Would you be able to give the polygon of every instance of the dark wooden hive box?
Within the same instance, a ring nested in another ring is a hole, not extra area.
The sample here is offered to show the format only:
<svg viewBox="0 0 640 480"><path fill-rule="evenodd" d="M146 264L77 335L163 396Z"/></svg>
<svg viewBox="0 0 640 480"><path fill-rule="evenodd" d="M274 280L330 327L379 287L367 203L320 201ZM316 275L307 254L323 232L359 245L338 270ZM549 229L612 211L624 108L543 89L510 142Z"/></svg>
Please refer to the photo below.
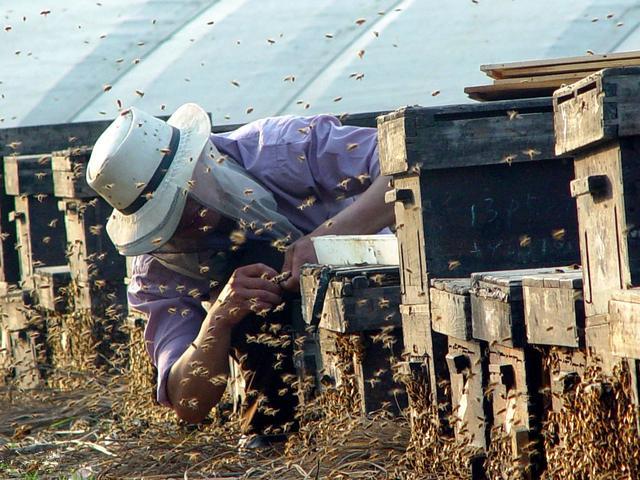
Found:
<svg viewBox="0 0 640 480"><path fill-rule="evenodd" d="M388 193L387 201L395 203L400 252L403 304L429 303L427 277L465 277L475 271L537 267L553 264L575 264L579 257L575 208L567 187L574 174L571 158L557 158L554 152L553 111L550 98L424 108L408 107L378 118L381 169L384 174L393 175L393 190Z"/></svg>

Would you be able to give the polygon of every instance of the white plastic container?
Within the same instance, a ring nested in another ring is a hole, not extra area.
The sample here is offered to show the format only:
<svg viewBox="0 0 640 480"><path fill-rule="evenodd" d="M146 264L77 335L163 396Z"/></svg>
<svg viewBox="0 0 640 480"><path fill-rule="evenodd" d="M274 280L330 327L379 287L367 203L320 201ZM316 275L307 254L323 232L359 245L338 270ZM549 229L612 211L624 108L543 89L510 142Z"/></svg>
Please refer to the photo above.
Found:
<svg viewBox="0 0 640 480"><path fill-rule="evenodd" d="M314 237L312 240L319 264L343 266L361 264L384 265L399 265L398 247L396 236L392 234L382 234L380 235L331 235Z"/></svg>

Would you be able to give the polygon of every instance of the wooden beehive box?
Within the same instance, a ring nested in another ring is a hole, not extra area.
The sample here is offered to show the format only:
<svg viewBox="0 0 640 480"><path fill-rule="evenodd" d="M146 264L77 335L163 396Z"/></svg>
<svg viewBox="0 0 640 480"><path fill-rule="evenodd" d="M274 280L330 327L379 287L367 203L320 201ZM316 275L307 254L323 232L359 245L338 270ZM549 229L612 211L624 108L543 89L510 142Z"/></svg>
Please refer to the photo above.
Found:
<svg viewBox="0 0 640 480"><path fill-rule="evenodd" d="M609 300L614 291L640 285L640 236L637 229L640 224L640 211L637 207L640 197L638 186L640 179L640 101L638 95L640 91L640 68L628 67L602 70L570 86L560 89L554 94L556 149L558 153L571 152L575 157L575 180L571 182L571 193L576 199L578 215L581 254L585 280L584 289L585 310L588 327L606 325L606 318L599 317L607 314Z"/></svg>
<svg viewBox="0 0 640 480"><path fill-rule="evenodd" d="M548 268L474 273L471 277L471 300L473 337L477 339L496 343L510 347L523 347L526 343L526 334L524 317L523 290L522 282L524 277L535 275L544 275L563 270L559 268Z"/></svg>
<svg viewBox="0 0 640 480"><path fill-rule="evenodd" d="M378 267L335 271L329 283L325 296L319 327L341 333L346 333L368 331L388 327L397 327L401 324L399 309L400 298L398 272L397 268Z"/></svg>
<svg viewBox="0 0 640 480"><path fill-rule="evenodd" d="M34 299L37 306L47 311L61 313L67 309L67 304L70 300L66 292L71 280L70 268L67 264L62 266L44 267L37 267L34 272Z"/></svg>
<svg viewBox="0 0 640 480"><path fill-rule="evenodd" d="M553 113L550 99L535 99L423 108L408 107L379 118L378 125L381 169L384 174L393 175L393 190L388 193L387 200L395 203L402 274L402 304L429 303L427 277L466 277L473 272L487 270L542 267L546 265L576 263L579 257L576 214L567 186L574 175L571 158L557 158L554 152Z"/></svg>
<svg viewBox="0 0 640 480"><path fill-rule="evenodd" d="M342 373L345 369L352 371L361 401L361 410L364 414L383 408L398 414L406 403L406 397L400 385L393 378L391 357L395 354L399 356L402 351L402 334L400 329L398 268L374 265L341 267L314 265L307 265L302 269L301 284L304 317L310 326L319 325L320 358L317 364L329 378L323 383L339 384L343 382ZM349 345L350 350L345 350L344 345Z"/></svg>
<svg viewBox="0 0 640 480"><path fill-rule="evenodd" d="M13 198L14 209L9 215L9 219L15 223L16 239L16 247L19 254L19 266L21 282L29 290L33 289L33 275L36 267L61 265L66 264L64 227L61 214L56 208L56 200L53 196L53 185L51 167L51 157L47 155L29 155L21 156L15 155L4 158L4 175L5 189Z"/></svg>
<svg viewBox="0 0 640 480"><path fill-rule="evenodd" d="M584 307L582 291L582 272L579 268L572 271L526 276L522 278L523 293L527 342L533 344L562 346L576 348L584 346Z"/></svg>
<svg viewBox="0 0 640 480"><path fill-rule="evenodd" d="M469 292L470 286L470 279L443 279L435 278L431 280L431 288L430 292L432 327L434 331L453 337L457 339L468 340L472 338L471 304Z"/></svg>

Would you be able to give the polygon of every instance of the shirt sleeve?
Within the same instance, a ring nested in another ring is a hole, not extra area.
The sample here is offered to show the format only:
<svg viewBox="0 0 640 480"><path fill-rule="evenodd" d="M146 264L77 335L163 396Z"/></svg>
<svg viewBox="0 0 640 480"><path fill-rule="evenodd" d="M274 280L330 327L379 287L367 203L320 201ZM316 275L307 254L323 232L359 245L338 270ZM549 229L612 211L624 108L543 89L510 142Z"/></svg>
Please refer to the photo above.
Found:
<svg viewBox="0 0 640 480"><path fill-rule="evenodd" d="M158 371L157 386L157 399L160 404L171 406L166 391L168 375L172 366L197 336L206 313L200 302L208 298L208 282L193 279L169 270L150 255L141 255L133 259L131 280L128 289L128 301L131 308L144 314L147 318L144 336L147 351Z"/></svg>

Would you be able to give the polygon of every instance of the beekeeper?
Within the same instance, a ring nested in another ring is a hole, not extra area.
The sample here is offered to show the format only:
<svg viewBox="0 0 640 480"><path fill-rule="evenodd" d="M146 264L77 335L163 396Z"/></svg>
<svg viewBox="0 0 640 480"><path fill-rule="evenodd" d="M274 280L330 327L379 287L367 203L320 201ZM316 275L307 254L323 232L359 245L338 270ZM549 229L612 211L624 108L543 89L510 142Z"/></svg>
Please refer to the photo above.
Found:
<svg viewBox="0 0 640 480"><path fill-rule="evenodd" d="M88 184L114 208L106 226L108 234L121 255L134 256L128 298L131 307L147 315L145 346L157 370L157 401L172 408L180 418L193 424L202 421L219 401L225 389L230 353L240 362L247 387L247 397L242 419L245 432L256 434L281 433L284 426L292 427L297 398L290 386L294 370L285 296L298 289L300 265L316 260L310 238L321 234L373 234L394 223L393 209L383 202L388 180L379 173L376 129L344 126L330 114L308 117L283 116L258 120L228 133L212 134L209 116L196 104L184 104L165 122L135 108L127 109L105 130L94 146L86 174ZM211 307L205 311L201 302L208 301Z"/></svg>

